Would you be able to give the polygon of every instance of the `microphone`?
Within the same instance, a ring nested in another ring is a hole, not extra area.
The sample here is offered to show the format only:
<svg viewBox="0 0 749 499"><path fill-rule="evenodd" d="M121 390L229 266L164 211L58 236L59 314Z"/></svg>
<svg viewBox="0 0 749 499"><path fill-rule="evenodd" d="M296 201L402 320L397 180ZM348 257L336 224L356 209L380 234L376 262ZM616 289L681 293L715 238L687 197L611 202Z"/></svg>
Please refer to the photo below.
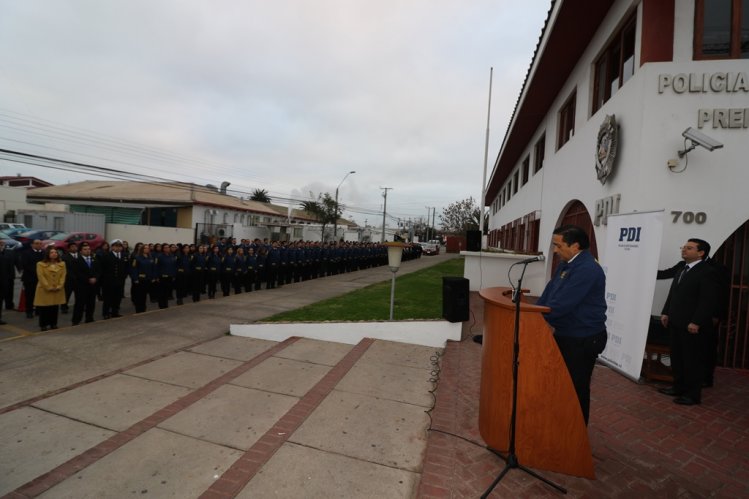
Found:
<svg viewBox="0 0 749 499"><path fill-rule="evenodd" d="M545 261L545 256L542 254L529 258L523 260L515 263L516 264L527 264L539 261L540 262Z"/></svg>

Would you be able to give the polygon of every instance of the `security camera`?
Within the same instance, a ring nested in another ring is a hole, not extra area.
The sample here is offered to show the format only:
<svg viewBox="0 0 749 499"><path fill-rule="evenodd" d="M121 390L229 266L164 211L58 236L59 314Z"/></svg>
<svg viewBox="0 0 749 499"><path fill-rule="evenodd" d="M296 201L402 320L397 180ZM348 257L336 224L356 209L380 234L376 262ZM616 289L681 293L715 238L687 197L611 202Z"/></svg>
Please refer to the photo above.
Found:
<svg viewBox="0 0 749 499"><path fill-rule="evenodd" d="M678 152L680 158L684 156L698 145L710 151L724 147L722 143L690 127L689 126L682 134L683 137L691 142L690 147Z"/></svg>

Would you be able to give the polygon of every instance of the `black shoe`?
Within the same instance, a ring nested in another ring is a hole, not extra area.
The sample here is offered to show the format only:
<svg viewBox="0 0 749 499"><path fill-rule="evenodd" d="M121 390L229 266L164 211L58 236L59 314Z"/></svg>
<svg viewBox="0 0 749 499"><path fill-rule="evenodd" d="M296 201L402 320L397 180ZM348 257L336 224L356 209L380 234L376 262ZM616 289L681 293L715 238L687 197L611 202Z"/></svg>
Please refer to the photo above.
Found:
<svg viewBox="0 0 749 499"><path fill-rule="evenodd" d="M109 315L103 315L103 319L106 320L110 319L112 317Z"/></svg>
<svg viewBox="0 0 749 499"><path fill-rule="evenodd" d="M86 318L85 323L90 323L94 322L94 319L87 319Z"/></svg>
<svg viewBox="0 0 749 499"><path fill-rule="evenodd" d="M661 388L657 391L665 395L672 396L681 396L683 392L673 387L670 387L666 388Z"/></svg>
<svg viewBox="0 0 749 499"><path fill-rule="evenodd" d="M49 330L49 326L42 326L41 325L40 329L43 333L44 332Z"/></svg>
<svg viewBox="0 0 749 499"><path fill-rule="evenodd" d="M176 302L177 305L183 305L183 301L182 299L178 299Z"/></svg>
<svg viewBox="0 0 749 499"><path fill-rule="evenodd" d="M80 321L74 321L73 323L72 321L72 326L76 326L80 324Z"/></svg>
<svg viewBox="0 0 749 499"><path fill-rule="evenodd" d="M689 397L685 396L680 396L674 399L674 403L681 405L685 405L689 406L694 405L699 405L701 401L697 401Z"/></svg>
<svg viewBox="0 0 749 499"><path fill-rule="evenodd" d="M119 318L124 316L118 313L114 313L109 317L114 318Z"/></svg>

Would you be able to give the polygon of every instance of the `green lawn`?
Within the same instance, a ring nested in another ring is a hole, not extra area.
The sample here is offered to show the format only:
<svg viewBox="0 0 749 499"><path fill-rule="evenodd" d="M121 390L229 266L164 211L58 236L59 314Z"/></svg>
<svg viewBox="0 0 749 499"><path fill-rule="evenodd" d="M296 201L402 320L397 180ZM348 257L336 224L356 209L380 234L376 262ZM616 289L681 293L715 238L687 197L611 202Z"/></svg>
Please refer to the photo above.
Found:
<svg viewBox="0 0 749 499"><path fill-rule="evenodd" d="M387 280L341 296L323 301L298 309L279 314L264 320L270 322L292 321L308 322L331 321L380 321L389 319L391 281ZM464 270L464 258L456 258L422 270L400 276L396 275L394 320L421 319L439 319L442 315L442 276L462 277Z"/></svg>

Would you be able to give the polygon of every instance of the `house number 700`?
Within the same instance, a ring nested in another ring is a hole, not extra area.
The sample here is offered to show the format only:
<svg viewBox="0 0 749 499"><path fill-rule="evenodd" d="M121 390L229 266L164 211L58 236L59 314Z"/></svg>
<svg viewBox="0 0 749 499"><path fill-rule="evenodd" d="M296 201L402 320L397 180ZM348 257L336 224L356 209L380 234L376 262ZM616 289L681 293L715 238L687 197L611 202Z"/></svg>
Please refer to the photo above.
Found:
<svg viewBox="0 0 749 499"><path fill-rule="evenodd" d="M680 217L684 223L689 224L693 223L702 224L706 222L707 215L703 212L698 212L696 213L689 211L684 212L680 211L671 211L671 215L673 216L673 223L677 223Z"/></svg>

